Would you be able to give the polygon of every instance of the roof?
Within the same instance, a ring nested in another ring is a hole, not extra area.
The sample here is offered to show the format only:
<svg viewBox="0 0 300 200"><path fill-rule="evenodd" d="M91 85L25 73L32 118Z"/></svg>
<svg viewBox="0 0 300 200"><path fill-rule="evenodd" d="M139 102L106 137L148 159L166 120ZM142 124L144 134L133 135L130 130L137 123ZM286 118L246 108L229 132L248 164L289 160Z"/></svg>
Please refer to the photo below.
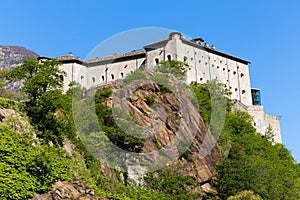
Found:
<svg viewBox="0 0 300 200"><path fill-rule="evenodd" d="M204 46L200 43L205 41L201 38L200 37L189 40L185 39L185 37L179 32L173 32L171 33L170 33L169 37L155 42L145 46L144 47L145 50L151 50L159 48L166 45L172 38L175 34L176 34L180 36L179 38L181 39L183 43L187 44L214 54L227 58L240 62L244 64L248 64L251 62L244 59L219 51L214 48Z"/></svg>
<svg viewBox="0 0 300 200"><path fill-rule="evenodd" d="M211 53L230 59L237 61L244 64L249 64L250 62L241 58L219 51L214 48L208 46L204 46L200 43L204 41L202 38L195 38L191 40L187 40L181 33L177 32L173 32L171 33L170 33L169 37L152 43L145 46L143 50L136 50L129 52L121 54L117 54L109 56L97 58L92 59L83 61L78 58L74 58L72 54L72 53L63 56L57 57L58 60L64 63L77 63L89 66L92 66L101 63L108 63L117 62L129 59L131 59L134 57L138 58L145 57L146 53L146 51L150 51L164 46L171 40L174 35L179 35L180 40L184 43Z"/></svg>
<svg viewBox="0 0 300 200"><path fill-rule="evenodd" d="M166 38L165 38L161 40L154 42L145 46L144 47L145 50L150 50L158 48L162 46L165 46L168 42L169 40L170 42L170 37Z"/></svg>
<svg viewBox="0 0 300 200"><path fill-rule="evenodd" d="M121 54L117 54L110 56L102 57L98 58L98 57L93 59L87 60L84 61L85 64L92 64L102 62L109 62L121 59L127 58L131 58L137 56L145 56L146 52L145 50L133 50L135 51L128 52Z"/></svg>
<svg viewBox="0 0 300 200"><path fill-rule="evenodd" d="M217 55L227 58L240 62L244 64L248 64L251 63L251 62L241 58L239 58L235 56L219 51L213 48L204 46L195 42L192 40L187 40L181 37L182 42L195 47Z"/></svg>

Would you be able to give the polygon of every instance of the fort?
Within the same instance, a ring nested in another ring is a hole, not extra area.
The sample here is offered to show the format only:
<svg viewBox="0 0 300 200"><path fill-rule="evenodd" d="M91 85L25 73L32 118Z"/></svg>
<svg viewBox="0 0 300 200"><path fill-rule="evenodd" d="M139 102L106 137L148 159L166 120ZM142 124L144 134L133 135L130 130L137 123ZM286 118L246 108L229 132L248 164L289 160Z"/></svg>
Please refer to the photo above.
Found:
<svg viewBox="0 0 300 200"><path fill-rule="evenodd" d="M190 68L186 74L186 83L190 83L194 81L198 83L204 83L215 79L224 84L226 88L230 90L231 94L230 98L234 101L234 108L247 112L254 117L253 125L260 134L265 134L269 126L274 134L274 141L278 143L282 142L281 138L280 123L279 118L265 113L264 108L261 103L260 90L251 88L249 69L250 62L248 61L220 51L216 49L214 45L209 46L207 43L203 44L204 40L202 38L186 39L185 36L178 32L173 32L166 38L144 46L142 50L135 50L127 53L114 55L86 60L82 60L78 58L74 58L72 54L65 55L57 58L63 63L61 69L67 73L64 79L64 92L68 89L70 83L74 81L77 82L87 89L101 85L105 85L119 79L123 79L126 75L134 72L135 70L143 68L153 68L158 65L161 61L176 60L184 62L188 64Z"/></svg>

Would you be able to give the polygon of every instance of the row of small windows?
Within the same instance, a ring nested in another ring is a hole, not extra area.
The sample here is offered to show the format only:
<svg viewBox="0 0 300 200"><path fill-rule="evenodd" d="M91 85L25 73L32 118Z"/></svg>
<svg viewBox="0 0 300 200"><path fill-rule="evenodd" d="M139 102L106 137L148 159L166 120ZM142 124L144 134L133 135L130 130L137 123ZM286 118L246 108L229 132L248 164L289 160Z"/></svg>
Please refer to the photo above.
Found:
<svg viewBox="0 0 300 200"><path fill-rule="evenodd" d="M242 90L242 94L245 94L247 92L244 90ZM234 91L237 92L238 90L238 88L235 88ZM202 76L200 79L201 83L203 80ZM232 88L230 85L229 89L232 90ZM225 87L228 87L226 86L228 85L224 84ZM218 79L218 77L215 78ZM228 83L228 80L227 81Z"/></svg>
<svg viewBox="0 0 300 200"><path fill-rule="evenodd" d="M113 74L110 75L111 79L111 80L115 80L115 75ZM101 77L101 81L104 82L105 81L105 77L103 74ZM120 78L124 78L124 74L122 71L120 74ZM95 77L92 77L92 82L95 83L96 81ZM81 76L81 80L82 79L85 77ZM133 73L133 71L132 71L129 73Z"/></svg>

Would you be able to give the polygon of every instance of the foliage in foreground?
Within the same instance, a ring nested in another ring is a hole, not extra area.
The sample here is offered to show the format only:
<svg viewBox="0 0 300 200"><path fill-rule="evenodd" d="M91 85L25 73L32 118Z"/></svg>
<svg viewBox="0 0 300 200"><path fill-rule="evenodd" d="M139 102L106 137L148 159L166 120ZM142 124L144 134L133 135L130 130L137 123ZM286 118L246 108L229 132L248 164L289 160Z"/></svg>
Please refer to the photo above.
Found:
<svg viewBox="0 0 300 200"><path fill-rule="evenodd" d="M37 141L32 140L6 127L0 127L0 198L9 199L25 199L31 197L34 192L43 192L47 190L50 184L58 180L69 180L72 172L79 173L79 177L87 181L99 194L116 199L194 199L195 195L188 192L188 187L197 184L189 178L177 174L171 170L167 169L145 176L146 185L143 189L136 186L124 186L121 179L111 184L100 171L101 165L85 148L76 134L72 114L70 92L63 94L60 87L62 82L61 76L62 72L58 70L59 63L48 61L42 64L34 60L29 60L8 75L13 80L23 79L25 83L23 90L29 98L29 102L26 106L25 110L34 126L40 131L38 136L44 144L40 146ZM300 171L299 166L293 164L293 160L287 149L281 144L272 145L270 141L257 133L251 124L251 117L245 113L238 111L230 113L230 102L226 102L227 111L225 127L219 141L219 145L222 151L226 151L223 158L216 167L217 178L213 185L219 193L210 199L260 199L300 199ZM124 148L138 153L143 145L143 141L135 138L126 136L115 124L111 115L111 109L103 103L111 94L110 90L106 88L96 94L96 108L99 120L112 141ZM219 85L212 82L210 86L206 84L192 84L198 101L201 114L207 124L211 123L212 96L210 92L218 90ZM60 147L64 139L68 139L76 146L74 158L70 159ZM17 109L21 106L15 102L0 98L0 108L10 108ZM56 144L50 148L49 142ZM138 77L144 77L139 72ZM151 104L151 97L147 100ZM208 90L212 87L217 90Z"/></svg>
<svg viewBox="0 0 300 200"><path fill-rule="evenodd" d="M273 145L268 139L261 136L260 134L256 133L249 120L249 117L244 118L233 113L229 113L227 118L225 130L231 134L231 148L227 157L226 157L216 166L217 172L217 181L215 184L221 198L225 199L230 196L245 190L251 190L256 194L260 195L264 199L276 200L283 199L300 199L300 184L299 186L300 175L299 171L294 163L289 151L281 144L277 144Z"/></svg>
<svg viewBox="0 0 300 200"><path fill-rule="evenodd" d="M0 127L0 189L0 199L25 199L32 196L34 192L46 192L49 188L51 184L59 180L69 180L71 175L69 159L64 150L59 148L51 147L44 145L41 146L33 143L35 141L32 141L18 133L6 127Z"/></svg>

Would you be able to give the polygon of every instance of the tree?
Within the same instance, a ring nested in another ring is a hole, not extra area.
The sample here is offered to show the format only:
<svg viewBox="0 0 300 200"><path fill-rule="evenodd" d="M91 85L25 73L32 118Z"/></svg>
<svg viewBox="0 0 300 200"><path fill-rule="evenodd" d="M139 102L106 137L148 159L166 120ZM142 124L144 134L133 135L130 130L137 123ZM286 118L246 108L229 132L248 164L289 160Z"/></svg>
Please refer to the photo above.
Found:
<svg viewBox="0 0 300 200"><path fill-rule="evenodd" d="M225 199L232 195L234 195L245 190L251 190L256 194L260 195L264 199L270 199L274 200L281 199L300 199L300 190L298 182L300 175L296 165L293 163L293 159L289 152L283 145L279 144L274 145L259 134L255 130L252 126L248 116L239 112L237 115L233 113L229 114L226 121L225 131L230 133L231 137L231 148L227 157L220 161L217 166L217 177L218 179L215 185L222 199Z"/></svg>
<svg viewBox="0 0 300 200"><path fill-rule="evenodd" d="M33 59L25 59L23 64L15 68L7 74L7 78L12 81L20 80L24 80L24 85L21 90L27 94L31 101L34 101L41 97L44 93L51 90L60 88L63 84L63 76L65 73L59 69L60 62L56 60L48 60L41 62L39 60L31 58Z"/></svg>
<svg viewBox="0 0 300 200"><path fill-rule="evenodd" d="M17 94L6 89L6 83L7 85L6 80L7 82L6 77L8 73L8 70L2 69L0 69L0 96L3 97L8 98L12 98L16 99L18 96Z"/></svg>
<svg viewBox="0 0 300 200"><path fill-rule="evenodd" d="M62 129L62 123L57 119L67 113L71 116L70 110L71 110L71 97L63 94L61 88L63 84L63 78L64 72L59 69L60 63L56 60L48 60L41 62L36 59L26 59L22 65L17 67L8 73L7 78L13 81L20 80L24 80L24 86L20 89L28 95L29 101L25 109L32 122L42 132L38 136L44 139L45 143L51 141L57 144L62 144L64 132Z"/></svg>

